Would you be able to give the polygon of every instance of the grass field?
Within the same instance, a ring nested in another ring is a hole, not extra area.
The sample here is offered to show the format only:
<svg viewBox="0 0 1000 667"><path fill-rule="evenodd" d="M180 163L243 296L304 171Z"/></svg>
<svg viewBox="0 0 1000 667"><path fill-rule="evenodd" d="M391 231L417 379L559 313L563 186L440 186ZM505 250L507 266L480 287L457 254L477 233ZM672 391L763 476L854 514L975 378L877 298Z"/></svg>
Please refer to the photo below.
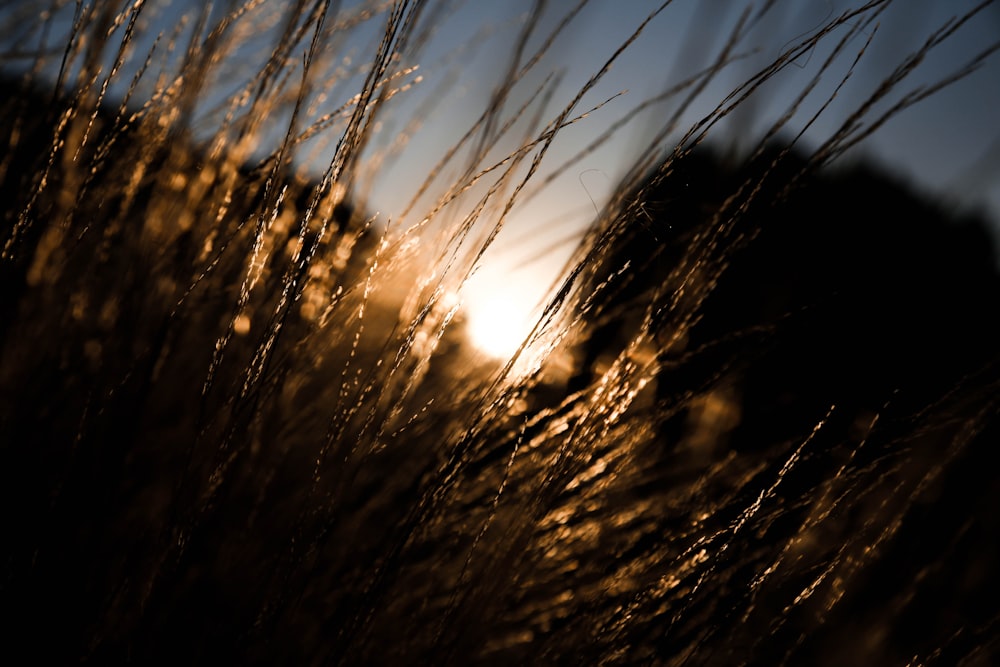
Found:
<svg viewBox="0 0 1000 667"><path fill-rule="evenodd" d="M751 3L706 69L681 73L672 102L601 203L516 351L497 359L477 347L465 291L522 204L582 167L555 143L605 107L587 95L615 73L602 68L565 100L539 67L559 52L545 37L570 29L578 8L535 6L524 18L488 99L426 165L396 219L379 213L379 175L411 167L396 149L430 112L407 100L411 89L436 85L415 67L444 40L469 45L474 35L436 35L448 3L259 2L177 11L153 3L12 3L0 12L0 195L0 483L4 544L0 599L8 654L65 663L400 664L991 664L1000 659L997 557L999 485L991 454L998 435L1000 277L988 220L973 208L938 199L854 155L881 126L995 59L1000 42L978 46L957 67L911 93L906 77L996 7L989 1L934 29L814 144L800 139L865 62L892 3L875 0L827 17L687 125L696 97L719 86L755 20L793 10L780 3ZM787 93L787 110L737 152L714 139L720 128L806 57L820 63L816 78ZM584 156L617 139L611 136L578 147ZM525 255L548 252L546 243L526 241Z"/></svg>

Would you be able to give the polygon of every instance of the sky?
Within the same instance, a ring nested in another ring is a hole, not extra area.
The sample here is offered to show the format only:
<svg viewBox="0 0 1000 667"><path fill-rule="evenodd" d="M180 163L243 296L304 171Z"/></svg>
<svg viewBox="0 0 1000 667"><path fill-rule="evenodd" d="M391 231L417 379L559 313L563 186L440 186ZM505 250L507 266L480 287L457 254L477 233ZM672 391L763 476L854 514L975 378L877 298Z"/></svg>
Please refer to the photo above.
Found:
<svg viewBox="0 0 1000 667"><path fill-rule="evenodd" d="M560 275L577 241L638 157L653 147L661 155L731 92L780 54L861 1L778 0L733 48L741 57L722 69L679 116L675 131L655 141L661 126L678 109L682 94L648 107L597 148L559 172L558 167L631 111L709 64L747 9L755 13L764 0L592 0L584 5L501 107L507 119L547 80L544 94L507 134L491 140L491 150L471 168L475 171L502 159L557 116L650 15L655 14L610 69L576 104L570 117L597 109L558 133L531 182L546 186L536 193L529 184L466 291L467 301L508 320L523 318L526 305L534 305ZM516 42L525 25L532 25L526 51L530 54L577 4L576 0L552 0L534 15L531 0L444 0L430 3L422 16L430 31L423 47L399 64L398 91L378 119L369 152L358 166L367 206L382 222L403 230L417 223L468 165L460 152L414 207L408 206L435 165L475 121L506 77ZM979 70L897 115L866 140L847 158L873 160L927 193L960 207L977 207L991 218L1000 240L1000 53L987 58ZM786 128L792 132L804 131L801 142L813 148L830 136L891 72L942 24L978 4L969 0L896 0L879 18L878 24L864 26L821 78L815 90ZM784 113L793 97L819 73L828 51L857 20L833 33L815 50L805 52L709 133L708 140L724 148L751 148L763 129ZM316 115L349 101L362 80L359 64L368 62L382 32L388 3L344 0L338 18L374 6L370 19L329 37L329 71L319 83L328 99ZM1000 38L1000 1L992 3L939 47L896 87L883 109L906 93L947 76ZM240 87L241 78L257 71L280 27L287 0L251 3L244 42L221 77L205 92L206 109ZM181 26L191 1L149 2L136 43L140 53L158 35ZM459 218L469 210L494 176L489 175L442 216ZM337 132L303 161L318 175L329 162ZM853 73L821 115L807 121L850 70ZM73 2L56 11L55 34L72 20ZM0 11L0 25L15 29L2 36L7 44L21 29ZM127 64L110 91L119 96L130 78ZM430 252L441 242L427 229L418 234ZM496 220L497 210L485 214L480 226L487 228ZM222 17L226 3L217 3L215 17ZM282 123L276 121L273 140L280 138ZM851 63L870 37L861 60Z"/></svg>
<svg viewBox="0 0 1000 667"><path fill-rule="evenodd" d="M845 159L873 160L923 192L963 208L981 210L989 216L1000 240L1000 56L994 53L977 71L892 118ZM677 104L675 100L652 108L551 184L543 195L515 210L472 287L491 298L472 297L494 316L504 303L525 302L562 271L577 235L589 222ZM762 4L720 0L696 3L677 0L655 17L577 108L582 111L627 90L559 137L547 158L553 166L608 128L630 109L704 66L716 55L745 7ZM973 2L906 1L890 6L877 23L853 38L842 57L824 74L809 104L787 124L793 132L805 127L808 109L815 109L845 74L867 38L872 40L847 83L802 138L803 145L813 148L831 135L885 77L947 20L975 6ZM446 19L441 34L472 35L485 24L495 27L475 58L465 59L443 106L450 110L430 120L414 140L413 162L405 156L394 173L420 172L420 161L452 144L456 127L464 127L475 118L502 72L515 35L527 18L530 3L468 2ZM597 1L590 3L548 53L538 73L562 72L563 85L553 96L551 119L660 3ZM749 55L725 70L705 89L678 124L678 130L661 144L664 150L742 82L827 21L857 3L817 0L779 5L746 36L737 49ZM818 73L826 54L822 47L802 55L708 137L721 146L751 147L764 127L785 112L791 98ZM899 86L893 101L949 74L1000 38L1000 3L993 3L928 57ZM391 212L398 183L389 177L385 193L376 188L372 202ZM543 34L572 3L554 2L537 30ZM424 72L434 71L433 57Z"/></svg>
<svg viewBox="0 0 1000 667"><path fill-rule="evenodd" d="M968 184L971 172L992 154L993 176L999 175L1000 149L1000 58L995 54L975 73L895 117L863 144L861 152L924 188L981 200L1000 219L1000 179ZM628 91L582 123L578 133L567 134L567 144L580 145L587 135L598 134L625 110L676 81L715 54L740 11L749 3L714 0L705 3L675 2L653 20L606 77L580 104L583 109L622 90ZM894 4L882 18L873 42L845 89L803 139L811 146L827 137L892 68L923 42L937 26L976 3L911 1ZM564 100L586 80L659 2L595 2L583 10L575 26L549 53L553 68L565 68L565 93L554 96ZM767 61L852 3L821 0L798 3L794 12L775 11L774 20L761 23L745 41L746 50L757 49L755 57L736 64L705 91L689 116L690 124ZM790 97L818 70L822 57L815 53L801 59L738 116L734 123L713 136L718 142L745 142L785 108ZM1000 36L1000 3L996 2L923 63L900 88L903 92L945 75ZM622 131L606 148L580 164L579 174L592 169L605 173L612 182L649 139L649 125L639 121ZM470 34L477 25L511 19L495 38L509 44L516 26L514 3L471 2L452 17L455 32ZM464 83L456 87L458 99L455 114L470 116L478 110L477 98L489 91L476 80L491 80L480 72L489 64L478 63L467 69ZM834 68L824 77L831 86L846 68ZM429 128L427 141L447 143L444 133L439 140ZM446 119L442 132L452 132L454 118ZM573 183L562 194L572 198ZM667 106L653 110L662 116ZM551 3L560 9L570 3ZM846 51L853 58L856 48Z"/></svg>

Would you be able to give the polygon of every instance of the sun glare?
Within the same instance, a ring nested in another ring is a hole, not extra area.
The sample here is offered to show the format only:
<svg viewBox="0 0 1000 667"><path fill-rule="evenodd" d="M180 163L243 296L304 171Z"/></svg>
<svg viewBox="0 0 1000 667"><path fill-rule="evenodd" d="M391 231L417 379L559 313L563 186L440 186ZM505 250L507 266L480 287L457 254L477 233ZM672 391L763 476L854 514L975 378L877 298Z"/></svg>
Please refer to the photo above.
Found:
<svg viewBox="0 0 1000 667"><path fill-rule="evenodd" d="M522 302L503 294L493 293L483 295L467 301L468 333L472 343L481 351L493 357L506 359L512 356L530 332L532 322L530 316L531 304L526 300Z"/></svg>

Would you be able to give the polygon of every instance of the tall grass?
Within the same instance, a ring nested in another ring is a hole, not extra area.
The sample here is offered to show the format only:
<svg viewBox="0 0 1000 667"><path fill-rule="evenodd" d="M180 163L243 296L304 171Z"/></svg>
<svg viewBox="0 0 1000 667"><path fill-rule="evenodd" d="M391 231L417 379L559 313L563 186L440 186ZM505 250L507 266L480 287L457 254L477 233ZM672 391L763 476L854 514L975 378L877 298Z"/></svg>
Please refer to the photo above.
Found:
<svg viewBox="0 0 1000 667"><path fill-rule="evenodd" d="M426 168L396 220L380 215L372 195L437 108L417 65L446 38L473 49L467 37L435 34L449 3L245 2L176 12L155 3L54 3L43 11L27 1L3 9L2 196L0 347L6 643L61 662L412 663L751 663L986 664L997 658L996 475L984 463L997 430L996 273L981 221L936 206L875 171L826 169L897 115L994 58L995 42L929 84L907 88L912 72L991 5L985 2L931 33L811 146L802 141L863 64L891 2L876 0L828 17L707 108L700 105L744 54L753 25L783 10L780 3L749 3L710 62L633 107L590 143L568 152L557 141L607 106L595 96L646 27L645 22L566 100L557 77L542 69L587 2L557 14L540 2L528 14L486 104ZM523 201L537 198L649 109L663 109L537 314L537 324L511 358L497 363L477 353L465 336L460 294ZM706 148L723 124L806 58L822 58L815 75L789 94L786 109L736 157ZM675 10L668 1L651 9L650 21Z"/></svg>

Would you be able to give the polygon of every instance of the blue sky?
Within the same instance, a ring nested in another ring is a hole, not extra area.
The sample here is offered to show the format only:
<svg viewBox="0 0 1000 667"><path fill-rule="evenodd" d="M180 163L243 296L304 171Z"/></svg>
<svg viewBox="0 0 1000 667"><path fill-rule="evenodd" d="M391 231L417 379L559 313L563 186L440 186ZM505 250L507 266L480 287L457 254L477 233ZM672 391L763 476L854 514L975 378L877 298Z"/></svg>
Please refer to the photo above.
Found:
<svg viewBox="0 0 1000 667"><path fill-rule="evenodd" d="M861 152L923 186L949 193L962 188L964 175L1000 139L1000 57L995 53L979 71L895 117L861 145ZM615 65L611 73L580 104L583 109L627 88L628 93L595 114L568 140L579 145L584 136L598 133L628 107L658 92L713 56L739 13L749 3L715 0L702 3L676 1L650 23L646 30ZM910 1L892 5L881 18L873 43L845 88L804 139L811 146L827 137L881 80L943 22L975 5L971 2ZM564 92L555 99L568 99L659 2L596 2L585 8L570 31L554 47L548 58L551 68L565 70ZM763 22L745 42L745 50L757 50L756 56L734 65L705 91L689 116L691 122L788 45L853 3L820 0L795 4L795 11L774 11L774 20ZM930 56L899 88L901 93L944 76L1000 36L1000 3L994 3ZM789 98L817 71L823 57L816 52L800 60L749 104L747 113L711 137L725 144L735 141L744 143L785 108ZM478 25L491 22L497 26L497 52L514 37L518 14L525 14L527 3L470 2L451 18L455 33L472 34ZM612 178L648 140L648 126L638 121L581 168L604 170ZM488 93L490 58L465 70L462 95L454 107L466 106L467 116L478 110L477 97ZM1000 185L961 193L992 202L996 217L1000 217ZM848 63L835 67L824 77L831 86ZM846 51L851 58L862 44L860 35ZM571 3L552 3L555 15ZM455 120L450 117L444 125L451 131Z"/></svg>

